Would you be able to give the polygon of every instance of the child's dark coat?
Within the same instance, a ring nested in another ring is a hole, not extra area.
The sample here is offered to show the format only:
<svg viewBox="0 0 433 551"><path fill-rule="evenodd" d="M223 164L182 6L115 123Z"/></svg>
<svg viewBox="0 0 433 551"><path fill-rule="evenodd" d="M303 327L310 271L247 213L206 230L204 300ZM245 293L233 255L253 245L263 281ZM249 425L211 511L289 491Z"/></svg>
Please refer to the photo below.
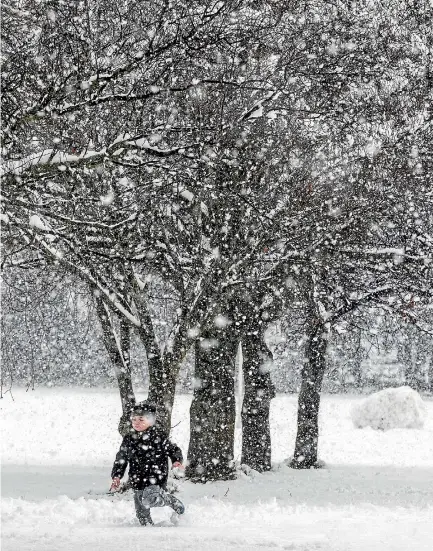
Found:
<svg viewBox="0 0 433 551"><path fill-rule="evenodd" d="M154 426L143 432L138 432L134 431L124 437L114 463L111 475L112 478L118 477L121 478L124 474L127 466L129 463L129 480L131 487L135 490L142 490L151 485L156 484L165 489L168 475L168 457L173 462L182 462L183 458L182 453L179 447L171 442L166 433Z"/></svg>

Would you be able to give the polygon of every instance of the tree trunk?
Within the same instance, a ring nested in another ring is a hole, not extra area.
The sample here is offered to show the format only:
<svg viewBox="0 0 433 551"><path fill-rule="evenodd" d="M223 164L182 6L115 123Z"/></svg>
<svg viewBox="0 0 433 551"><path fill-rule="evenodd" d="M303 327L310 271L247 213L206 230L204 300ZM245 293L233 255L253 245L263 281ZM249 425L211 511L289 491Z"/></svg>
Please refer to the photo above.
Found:
<svg viewBox="0 0 433 551"><path fill-rule="evenodd" d="M276 395L270 376L268 363L272 361L272 354L265 343L263 332L260 328L255 332L248 332L242 337L243 371L245 389L242 410L242 451L241 462L260 472L271 470L271 441L269 417L271 399Z"/></svg>
<svg viewBox="0 0 433 551"><path fill-rule="evenodd" d="M415 377L416 368L414 358L414 354L413 345L411 341L407 345L406 354L405 361L406 359L405 370L405 384L416 390Z"/></svg>
<svg viewBox="0 0 433 551"><path fill-rule="evenodd" d="M243 366L243 362L242 345L239 341L235 362L235 381L237 378L235 391L236 397L236 408L235 435L242 432L242 410L244 395L244 385Z"/></svg>
<svg viewBox="0 0 433 551"><path fill-rule="evenodd" d="M157 406L157 412L158 424L169 434L171 427L171 418L174 401L176 384L176 380L178 369L167 361L163 363L160 358L148 358L149 374L149 385L148 400Z"/></svg>
<svg viewBox="0 0 433 551"><path fill-rule="evenodd" d="M433 393L433 353L431 353L429 361L428 376L428 387L430 392Z"/></svg>
<svg viewBox="0 0 433 551"><path fill-rule="evenodd" d="M363 381L362 380L362 360L363 362L362 353L362 338L361 329L357 329L355 337L355 355L353 363L353 367L352 372L354 380L354 384L357 389L361 389Z"/></svg>
<svg viewBox="0 0 433 551"><path fill-rule="evenodd" d="M188 466L186 472L187 476L194 482L205 482L211 480L225 480L235 478L233 460L235 416L234 375L234 365L236 354L236 341L230 337L225 329L219 330L215 329L203 335L203 339L196 344L195 353L195 382L194 396L190 410L190 440L188 452Z"/></svg>
<svg viewBox="0 0 433 551"><path fill-rule="evenodd" d="M104 345L112 362L117 380L119 389L122 407L122 416L119 425L119 431L122 436L127 432L129 420L129 413L131 408L135 403L135 397L132 384L129 352L130 334L129 336L130 329L127 322L121 318L120 323L120 337L117 333L109 310L102 298L98 296L95 298L96 306L96 311L101 324Z"/></svg>
<svg viewBox="0 0 433 551"><path fill-rule="evenodd" d="M318 420L321 388L326 366L325 357L328 341L324 326L317 320L314 326L310 327L310 333L307 344L306 353L306 360L301 373L302 381L298 401L297 433L295 447L294 457L290 464L292 468L300 469L318 467Z"/></svg>
<svg viewBox="0 0 433 551"><path fill-rule="evenodd" d="M158 424L168 433L171 427L171 416L175 393L176 381L179 366L179 362L172 361L172 355L169 354L163 361L161 350L157 341L152 320L148 308L148 304L141 290L137 290L135 294L134 299L137 306L138 315L141 323L137 330L140 338L146 350L149 373L149 385L148 400L157 405L157 414Z"/></svg>

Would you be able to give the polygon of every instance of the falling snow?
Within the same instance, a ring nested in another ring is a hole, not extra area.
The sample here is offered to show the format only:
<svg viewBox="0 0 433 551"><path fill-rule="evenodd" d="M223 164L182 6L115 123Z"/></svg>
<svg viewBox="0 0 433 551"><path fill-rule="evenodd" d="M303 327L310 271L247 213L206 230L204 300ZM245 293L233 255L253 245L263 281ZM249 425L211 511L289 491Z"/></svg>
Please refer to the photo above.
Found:
<svg viewBox="0 0 433 551"><path fill-rule="evenodd" d="M276 2L199 0L65 2L8 2L2 8L2 192L0 200L2 291L0 398L4 407L3 543L8 550L135 549L250 549L423 551L432 548L433 238L433 126L431 116L432 3L353 1ZM109 477L117 450L120 469ZM153 515L157 527L141 528L136 519L148 525Z"/></svg>

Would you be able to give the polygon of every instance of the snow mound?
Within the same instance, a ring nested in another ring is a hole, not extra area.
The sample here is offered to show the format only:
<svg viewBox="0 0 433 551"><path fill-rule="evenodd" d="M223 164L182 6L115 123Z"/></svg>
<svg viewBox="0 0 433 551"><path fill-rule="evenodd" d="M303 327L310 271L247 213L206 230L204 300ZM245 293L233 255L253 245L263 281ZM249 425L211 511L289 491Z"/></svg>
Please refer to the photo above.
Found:
<svg viewBox="0 0 433 551"><path fill-rule="evenodd" d="M376 430L386 430L398 428L412 428L418 429L423 427L426 414L425 406L421 397L416 391L407 386L403 386L398 388L390 388L374 393L355 406L351 412L352 420L356 428L363 428L369 426Z"/></svg>

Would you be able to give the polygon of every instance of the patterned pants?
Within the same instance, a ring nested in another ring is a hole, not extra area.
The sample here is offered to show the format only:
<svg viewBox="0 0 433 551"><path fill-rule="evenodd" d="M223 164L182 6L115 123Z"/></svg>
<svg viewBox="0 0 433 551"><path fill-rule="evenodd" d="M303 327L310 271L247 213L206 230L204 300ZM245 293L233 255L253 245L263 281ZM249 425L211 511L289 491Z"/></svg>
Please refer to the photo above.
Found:
<svg viewBox="0 0 433 551"><path fill-rule="evenodd" d="M134 490L134 503L137 517L141 525L153 524L150 513L150 508L154 507L171 506L177 513L182 514L184 509L183 504L176 498L157 485L153 485L148 487L143 490Z"/></svg>

